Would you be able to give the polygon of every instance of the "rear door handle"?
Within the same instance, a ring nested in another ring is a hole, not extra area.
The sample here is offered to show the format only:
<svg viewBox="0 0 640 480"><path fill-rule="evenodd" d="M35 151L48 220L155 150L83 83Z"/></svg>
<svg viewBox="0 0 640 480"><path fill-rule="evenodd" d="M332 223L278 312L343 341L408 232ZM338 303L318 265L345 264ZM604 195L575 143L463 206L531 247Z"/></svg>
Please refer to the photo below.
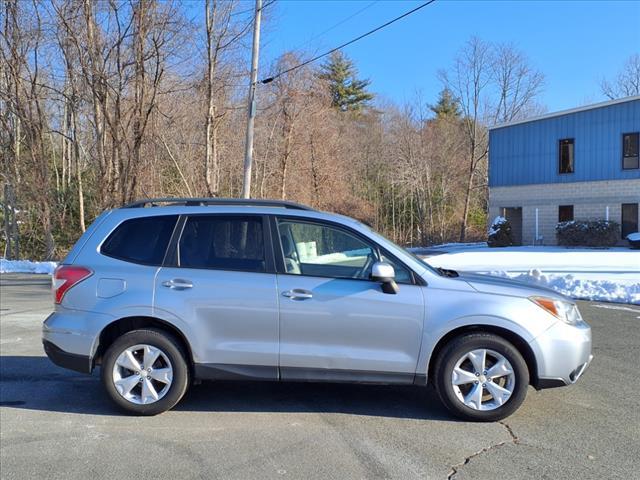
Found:
<svg viewBox="0 0 640 480"><path fill-rule="evenodd" d="M294 289L282 292L282 296L290 298L293 300L302 300L314 298L312 292L307 290L301 289Z"/></svg>
<svg viewBox="0 0 640 480"><path fill-rule="evenodd" d="M183 290L188 289L193 287L193 283L191 281L183 279L174 279L162 282L162 286L176 290Z"/></svg>

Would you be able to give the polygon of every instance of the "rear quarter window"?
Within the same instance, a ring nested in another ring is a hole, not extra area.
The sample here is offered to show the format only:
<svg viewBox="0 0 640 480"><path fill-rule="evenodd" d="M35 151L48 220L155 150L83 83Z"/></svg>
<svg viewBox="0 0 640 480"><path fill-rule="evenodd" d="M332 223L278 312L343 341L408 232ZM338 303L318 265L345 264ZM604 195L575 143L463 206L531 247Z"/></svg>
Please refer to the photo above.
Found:
<svg viewBox="0 0 640 480"><path fill-rule="evenodd" d="M177 220L177 215L169 216L153 216L141 218L130 219L123 222L112 232L102 245L100 251L103 255L134 263L157 266L161 265Z"/></svg>

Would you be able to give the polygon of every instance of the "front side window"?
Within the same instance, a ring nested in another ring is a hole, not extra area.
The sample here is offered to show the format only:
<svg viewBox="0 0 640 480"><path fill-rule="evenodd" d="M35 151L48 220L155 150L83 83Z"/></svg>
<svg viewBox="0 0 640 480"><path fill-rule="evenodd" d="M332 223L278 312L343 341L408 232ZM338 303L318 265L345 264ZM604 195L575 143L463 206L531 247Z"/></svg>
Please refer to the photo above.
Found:
<svg viewBox="0 0 640 480"><path fill-rule="evenodd" d="M640 133L636 132L636 133L623 134L623 169L636 169L640 168Z"/></svg>
<svg viewBox="0 0 640 480"><path fill-rule="evenodd" d="M629 234L634 233L639 231L638 224L638 203L634 203L630 204L621 204L621 226L622 238L626 238Z"/></svg>
<svg viewBox="0 0 640 480"><path fill-rule="evenodd" d="M573 205L562 205L558 207L558 221L561 222L565 222L574 220L574 209Z"/></svg>
<svg viewBox="0 0 640 480"><path fill-rule="evenodd" d="M179 267L188 268L230 270L257 272L265 272L265 253L262 218L257 217L224 216L191 216L186 222L177 247L177 261Z"/></svg>
<svg viewBox="0 0 640 480"><path fill-rule="evenodd" d="M390 264L394 269L395 275L395 279L396 283L403 284L413 284L413 277L411 273L407 268L403 266L397 261L386 255L382 254L381 257L381 261Z"/></svg>
<svg viewBox="0 0 640 480"><path fill-rule="evenodd" d="M341 229L327 225L284 219L278 219L278 228L286 272L290 274L337 278L364 279L369 279L372 265L376 260L376 256L372 247L357 237Z"/></svg>
<svg viewBox="0 0 640 480"><path fill-rule="evenodd" d="M101 246L100 252L107 256L134 263L157 266L161 265L178 216L171 216L152 216L127 220L121 223L109 236Z"/></svg>
<svg viewBox="0 0 640 480"><path fill-rule="evenodd" d="M574 160L574 139L564 139L559 141L559 173L563 174L570 173L574 173L575 169Z"/></svg>

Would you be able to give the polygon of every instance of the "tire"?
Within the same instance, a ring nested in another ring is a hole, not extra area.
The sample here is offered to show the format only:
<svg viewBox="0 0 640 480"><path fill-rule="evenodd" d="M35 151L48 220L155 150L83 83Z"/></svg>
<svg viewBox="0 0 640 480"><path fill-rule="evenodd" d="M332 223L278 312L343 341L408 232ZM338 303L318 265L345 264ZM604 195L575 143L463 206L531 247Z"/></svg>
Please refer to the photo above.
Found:
<svg viewBox="0 0 640 480"><path fill-rule="evenodd" d="M153 329L140 329L125 333L110 346L104 355L101 371L102 382L109 396L117 406L129 413L147 416L155 415L167 411L176 405L184 395L189 385L190 375L185 353L180 343L172 336L164 331ZM146 363L153 362L147 368Z"/></svg>
<svg viewBox="0 0 640 480"><path fill-rule="evenodd" d="M492 422L506 418L517 410L525 399L529 382L529 372L525 360L517 349L509 342L503 338L493 334L483 333L464 334L454 339L445 346L437 358L434 371L436 392L444 405L453 415L466 420L485 422ZM480 352L485 352L484 371L476 372L484 355Z"/></svg>

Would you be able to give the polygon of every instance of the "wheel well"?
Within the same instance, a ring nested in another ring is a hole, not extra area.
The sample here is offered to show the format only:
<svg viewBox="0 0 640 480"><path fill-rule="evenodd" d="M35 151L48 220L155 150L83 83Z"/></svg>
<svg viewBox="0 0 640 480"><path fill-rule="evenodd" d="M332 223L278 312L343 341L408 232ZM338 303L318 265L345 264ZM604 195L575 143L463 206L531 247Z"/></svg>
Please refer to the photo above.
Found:
<svg viewBox="0 0 640 480"><path fill-rule="evenodd" d="M464 334L482 332L491 333L501 337L513 344L523 357L527 365L530 375L530 384L536 385L538 380L537 371L537 364L534 353L526 341L521 337L515 333L507 329L499 327L487 325L471 325L458 328L449 332L442 338L438 342L435 347L429 360L428 371L428 381L432 381L435 374L434 370L437 359L441 351L448 342Z"/></svg>
<svg viewBox="0 0 640 480"><path fill-rule="evenodd" d="M181 345L187 355L187 361L192 368L193 364L193 356L188 342L182 332L172 325L166 322L153 317L148 317L138 316L136 317L126 317L115 321L105 327L100 335L96 354L94 358L95 364L100 364L104 354L111 344L118 338L127 332L143 328L152 328L164 331L172 335Z"/></svg>

